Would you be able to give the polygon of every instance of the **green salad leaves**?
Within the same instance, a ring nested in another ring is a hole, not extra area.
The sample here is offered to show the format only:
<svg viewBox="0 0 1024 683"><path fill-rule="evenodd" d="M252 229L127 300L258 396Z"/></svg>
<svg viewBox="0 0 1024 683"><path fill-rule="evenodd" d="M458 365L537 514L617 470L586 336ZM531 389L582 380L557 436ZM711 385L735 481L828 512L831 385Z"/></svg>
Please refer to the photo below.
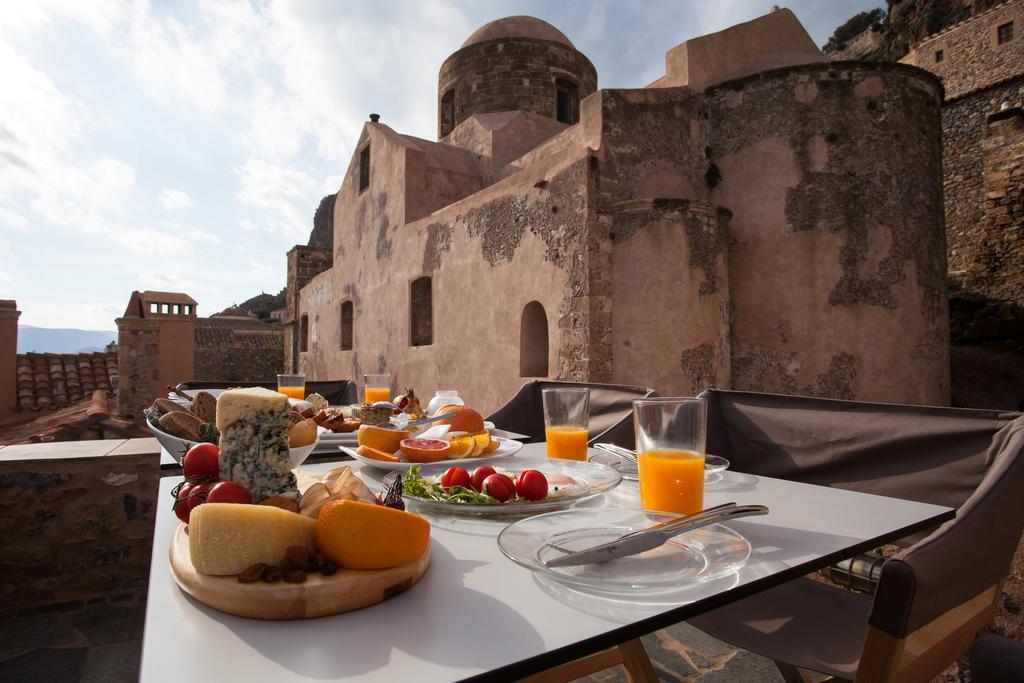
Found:
<svg viewBox="0 0 1024 683"><path fill-rule="evenodd" d="M420 467L414 466L408 470L403 479L403 493L416 498L454 503L462 503L494 505L501 505L500 501L486 494L459 486L454 486L446 493L440 483L429 482L420 476Z"/></svg>

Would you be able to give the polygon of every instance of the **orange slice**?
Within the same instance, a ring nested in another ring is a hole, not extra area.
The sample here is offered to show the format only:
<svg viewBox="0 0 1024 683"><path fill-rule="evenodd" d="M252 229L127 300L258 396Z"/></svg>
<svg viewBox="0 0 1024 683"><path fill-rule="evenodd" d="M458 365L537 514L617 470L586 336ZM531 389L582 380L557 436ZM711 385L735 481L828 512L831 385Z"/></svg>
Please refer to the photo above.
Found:
<svg viewBox="0 0 1024 683"><path fill-rule="evenodd" d="M389 462L400 462L400 458L394 455L374 448L366 445L360 445L356 451L358 455L371 459Z"/></svg>
<svg viewBox="0 0 1024 683"><path fill-rule="evenodd" d="M459 459L469 457L473 451L475 446L475 441L472 437L466 436L452 438L449 444L449 448L446 457L452 459Z"/></svg>
<svg viewBox="0 0 1024 683"><path fill-rule="evenodd" d="M474 447L472 455L474 457L484 454L491 441L489 433L486 432L473 435Z"/></svg>
<svg viewBox="0 0 1024 683"><path fill-rule="evenodd" d="M425 519L414 514L375 504L351 500L329 501L320 512L316 525L316 545L322 554L344 568L367 570L382 569L404 565L420 557L429 545L430 525Z"/></svg>

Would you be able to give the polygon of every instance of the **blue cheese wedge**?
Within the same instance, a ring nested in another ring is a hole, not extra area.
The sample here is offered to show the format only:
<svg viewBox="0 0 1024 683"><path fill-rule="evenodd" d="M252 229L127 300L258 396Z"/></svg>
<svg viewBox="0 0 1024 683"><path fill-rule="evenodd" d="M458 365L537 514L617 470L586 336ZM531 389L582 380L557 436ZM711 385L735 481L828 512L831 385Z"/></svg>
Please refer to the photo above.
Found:
<svg viewBox="0 0 1024 683"><path fill-rule="evenodd" d="M217 398L216 423L220 433L220 446L219 468L221 479L236 482L249 490L254 504L276 495L297 501L299 496L295 477L292 472L288 446L289 406L287 397L277 392L262 388L228 389Z"/></svg>

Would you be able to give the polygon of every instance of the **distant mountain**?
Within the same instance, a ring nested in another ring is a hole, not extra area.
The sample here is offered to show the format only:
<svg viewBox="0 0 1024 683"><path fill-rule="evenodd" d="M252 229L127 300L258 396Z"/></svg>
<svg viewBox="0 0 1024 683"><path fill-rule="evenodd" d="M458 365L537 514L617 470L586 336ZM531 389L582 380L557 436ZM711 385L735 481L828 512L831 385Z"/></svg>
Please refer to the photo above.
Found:
<svg viewBox="0 0 1024 683"><path fill-rule="evenodd" d="M274 310L285 307L285 289L276 295L262 293L247 300L236 306L252 313L262 320L268 321L270 317L270 313Z"/></svg>
<svg viewBox="0 0 1024 683"><path fill-rule="evenodd" d="M107 344L117 340L117 332L113 330L107 331L43 328L26 325L18 325L17 353L33 352L68 353L77 353L103 351Z"/></svg>

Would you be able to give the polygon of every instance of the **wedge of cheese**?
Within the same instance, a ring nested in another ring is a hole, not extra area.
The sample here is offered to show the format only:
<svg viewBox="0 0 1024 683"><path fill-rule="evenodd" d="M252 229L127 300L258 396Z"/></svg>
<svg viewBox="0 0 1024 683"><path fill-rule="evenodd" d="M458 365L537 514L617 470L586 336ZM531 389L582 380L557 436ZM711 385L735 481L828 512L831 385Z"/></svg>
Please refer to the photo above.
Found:
<svg viewBox="0 0 1024 683"><path fill-rule="evenodd" d="M289 456L288 431L290 424L288 398L282 394L264 388L228 389L217 398L216 423L220 433L220 457L219 462L220 478L238 483L248 489L255 504L276 495L297 501L299 495Z"/></svg>
<svg viewBox="0 0 1024 683"><path fill-rule="evenodd" d="M299 545L315 551L316 520L277 507L247 504L205 503L192 510L188 527L190 556L194 567L200 573L214 575L236 575L254 564L263 563L276 566L283 562L288 546Z"/></svg>

